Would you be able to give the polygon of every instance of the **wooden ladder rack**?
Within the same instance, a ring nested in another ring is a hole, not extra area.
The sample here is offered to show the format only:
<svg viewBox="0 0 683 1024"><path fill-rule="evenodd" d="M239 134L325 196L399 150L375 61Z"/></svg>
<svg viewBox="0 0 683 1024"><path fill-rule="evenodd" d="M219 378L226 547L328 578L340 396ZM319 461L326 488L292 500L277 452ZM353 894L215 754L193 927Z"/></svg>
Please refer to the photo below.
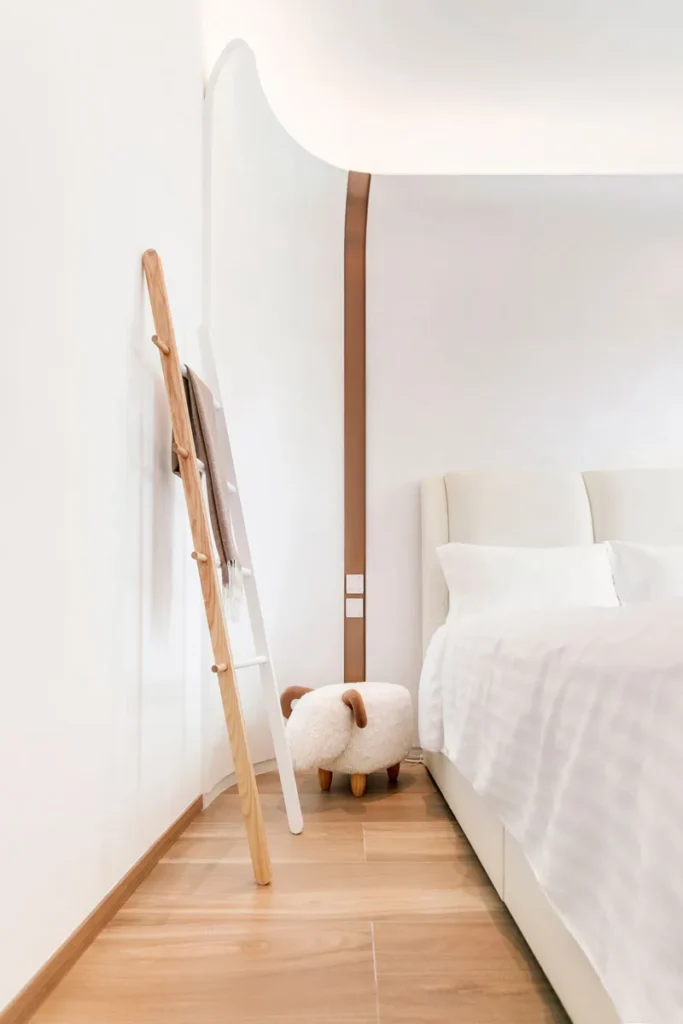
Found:
<svg viewBox="0 0 683 1024"><path fill-rule="evenodd" d="M183 374L176 343L162 263L155 250L147 250L142 257L156 333L152 340L159 349L175 444L184 490L194 547L192 555L197 564L214 658L213 669L217 676L233 759L242 812L245 823L254 876L257 884L266 885L271 881L271 865L260 800L250 757L235 675L235 667L223 608L222 591L217 575L207 514L203 497L200 473L183 382Z"/></svg>

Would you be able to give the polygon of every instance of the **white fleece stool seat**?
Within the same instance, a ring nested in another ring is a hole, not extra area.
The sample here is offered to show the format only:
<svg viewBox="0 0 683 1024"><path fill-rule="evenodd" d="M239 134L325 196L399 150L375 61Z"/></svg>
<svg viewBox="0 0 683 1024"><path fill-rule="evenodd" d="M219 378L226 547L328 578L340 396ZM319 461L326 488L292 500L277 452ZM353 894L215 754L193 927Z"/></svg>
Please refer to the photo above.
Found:
<svg viewBox="0 0 683 1024"><path fill-rule="evenodd" d="M301 687L291 687L282 694L281 703L287 722L287 737L295 769L301 771L318 769L321 788L328 791L335 771L350 775L352 790L357 797L364 793L368 773L386 769L392 782L398 779L400 763L411 748L414 730L412 703L409 691L400 685L380 682L366 682L355 684L332 684L313 690Z"/></svg>

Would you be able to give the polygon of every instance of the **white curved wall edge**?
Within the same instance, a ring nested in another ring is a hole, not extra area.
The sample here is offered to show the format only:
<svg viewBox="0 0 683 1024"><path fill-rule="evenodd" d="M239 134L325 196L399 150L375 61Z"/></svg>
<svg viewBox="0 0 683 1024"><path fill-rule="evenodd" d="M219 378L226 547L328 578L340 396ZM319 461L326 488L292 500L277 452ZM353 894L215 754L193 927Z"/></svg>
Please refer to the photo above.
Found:
<svg viewBox="0 0 683 1024"><path fill-rule="evenodd" d="M224 46L212 67L206 83L204 98L203 139L203 213L202 326L200 330L200 343L203 343L202 353L207 352L209 356L206 372L210 374L209 383L216 383L215 365L210 348L210 334L209 329L211 301L211 251L212 229L211 218L212 196L212 172L213 137L212 130L216 89L221 76L238 54L247 50L252 57L264 97L273 115L290 138L293 144L309 153L311 157L347 174L348 168L344 165L339 165L307 149L287 127L279 117L264 86L260 76L257 55L246 39L236 36Z"/></svg>
<svg viewBox="0 0 683 1024"><path fill-rule="evenodd" d="M604 0L598 5L528 0L522 4L502 5L494 0L372 0L287 0L203 0L204 46L208 68L229 39L242 35L254 50L265 95L280 124L311 154L336 166L382 174L566 174L673 173L683 168L683 138L677 128L683 114L683 12L668 0L653 0L625 5L617 0Z"/></svg>
<svg viewBox="0 0 683 1024"><path fill-rule="evenodd" d="M425 764L475 852L574 1024L622 1024L612 1001L587 958L541 889L523 852L485 802L445 755L424 752Z"/></svg>
<svg viewBox="0 0 683 1024"><path fill-rule="evenodd" d="M213 180L212 169L213 147L213 121L216 89L221 76L235 56L246 48L252 52L244 39L234 38L224 47L212 68L206 84L204 98L202 139L203 151L202 166L203 176L202 231L202 322L199 332L199 340L202 362L202 370L209 385L216 394L219 390L215 359L211 345L210 321L211 317L211 264Z"/></svg>
<svg viewBox="0 0 683 1024"><path fill-rule="evenodd" d="M216 782L208 793L203 794L203 809L206 810L213 802L220 795L227 790L236 785L236 777L233 771ZM277 764L274 758L253 765L254 773L257 776L273 771L277 770Z"/></svg>
<svg viewBox="0 0 683 1024"><path fill-rule="evenodd" d="M307 151L314 158L346 172L346 169L308 150L288 129L279 117L264 87L260 76L257 55L246 39L238 36L231 39L220 52L212 67L206 83L204 98L203 144L203 271L202 275L203 283L202 303L203 321L200 333L210 354L210 338L208 326L210 319L211 289L211 240L212 172L213 137L212 130L216 89L221 76L235 57L246 50L252 57L266 103L294 145ZM207 372L215 374L214 360L211 356Z"/></svg>

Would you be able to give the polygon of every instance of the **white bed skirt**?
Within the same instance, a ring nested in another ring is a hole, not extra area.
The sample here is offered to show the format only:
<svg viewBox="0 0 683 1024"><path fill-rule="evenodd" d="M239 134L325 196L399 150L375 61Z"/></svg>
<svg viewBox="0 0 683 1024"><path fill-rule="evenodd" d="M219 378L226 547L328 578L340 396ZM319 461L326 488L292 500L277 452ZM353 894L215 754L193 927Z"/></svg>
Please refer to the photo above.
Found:
<svg viewBox="0 0 683 1024"><path fill-rule="evenodd" d="M484 801L445 755L425 752L425 764L469 841L497 891L507 907L574 1024L623 1024L610 998L588 960L543 893L527 860L520 847Z"/></svg>

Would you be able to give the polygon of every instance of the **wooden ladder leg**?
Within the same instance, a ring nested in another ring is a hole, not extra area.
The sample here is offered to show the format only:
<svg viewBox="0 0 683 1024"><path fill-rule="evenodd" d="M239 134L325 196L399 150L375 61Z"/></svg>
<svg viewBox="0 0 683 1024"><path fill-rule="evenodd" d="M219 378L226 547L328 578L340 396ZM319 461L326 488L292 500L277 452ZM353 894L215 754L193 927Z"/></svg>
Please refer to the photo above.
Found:
<svg viewBox="0 0 683 1024"><path fill-rule="evenodd" d="M235 773L241 808L245 823L249 848L255 880L259 885L266 885L270 883L272 875L271 864L260 799L252 764L249 754L245 729L232 663L230 662L224 666L226 671L219 671L218 676L222 702L235 768Z"/></svg>

